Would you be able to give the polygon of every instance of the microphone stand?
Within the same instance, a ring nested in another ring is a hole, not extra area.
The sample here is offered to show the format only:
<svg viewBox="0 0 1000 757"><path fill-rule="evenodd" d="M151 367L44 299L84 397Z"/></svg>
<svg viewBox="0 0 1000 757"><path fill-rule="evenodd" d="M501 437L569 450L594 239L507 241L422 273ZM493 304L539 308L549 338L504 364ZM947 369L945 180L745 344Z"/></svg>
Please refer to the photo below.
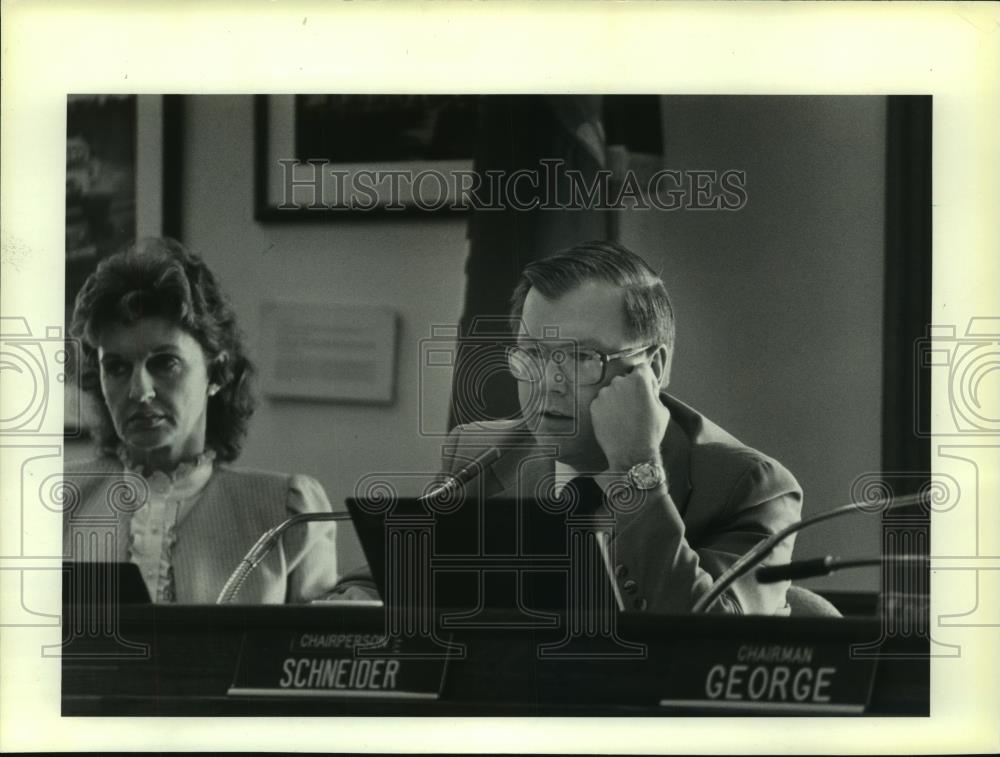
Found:
<svg viewBox="0 0 1000 757"><path fill-rule="evenodd" d="M759 543L739 558L732 566L720 575L710 590L695 602L692 608L693 613L705 613L731 585L765 559L775 546L789 536L805 528L820 522L857 512L863 508L884 507L888 510L916 505L925 504L930 496L926 491L916 494L900 497L893 500L883 499L870 502L850 503L793 523Z"/></svg>
<svg viewBox="0 0 1000 757"><path fill-rule="evenodd" d="M341 521L350 520L350 514L346 512L323 512L319 513L303 513L292 516L264 533L247 553L226 582L217 599L216 604L227 604L232 602L249 575L271 550L283 533L294 526L304 523L320 521Z"/></svg>

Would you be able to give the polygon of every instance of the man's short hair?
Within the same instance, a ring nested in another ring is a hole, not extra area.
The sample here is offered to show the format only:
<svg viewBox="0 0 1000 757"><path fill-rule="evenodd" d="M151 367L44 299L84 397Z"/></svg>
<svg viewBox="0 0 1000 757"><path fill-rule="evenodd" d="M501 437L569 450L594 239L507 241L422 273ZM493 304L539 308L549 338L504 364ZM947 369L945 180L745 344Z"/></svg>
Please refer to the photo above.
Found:
<svg viewBox="0 0 1000 757"><path fill-rule="evenodd" d="M674 349L675 331L673 307L662 279L642 258L617 242L605 241L591 241L561 251L525 266L511 298L511 316L516 328L521 318L527 294L533 288L548 300L558 299L584 283L597 281L615 285L624 290L626 337L650 344L664 344L667 352L664 375L664 381L668 378Z"/></svg>

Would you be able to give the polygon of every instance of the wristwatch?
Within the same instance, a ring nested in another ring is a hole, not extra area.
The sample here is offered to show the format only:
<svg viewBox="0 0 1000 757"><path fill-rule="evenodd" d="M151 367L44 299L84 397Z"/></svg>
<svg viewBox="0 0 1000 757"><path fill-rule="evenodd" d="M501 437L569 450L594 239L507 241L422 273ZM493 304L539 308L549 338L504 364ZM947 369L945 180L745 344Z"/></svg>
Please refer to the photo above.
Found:
<svg viewBox="0 0 1000 757"><path fill-rule="evenodd" d="M650 490L655 488L664 483L666 479L666 474L664 468L658 463L650 461L636 464L627 471L626 476L630 484L637 489L642 490Z"/></svg>

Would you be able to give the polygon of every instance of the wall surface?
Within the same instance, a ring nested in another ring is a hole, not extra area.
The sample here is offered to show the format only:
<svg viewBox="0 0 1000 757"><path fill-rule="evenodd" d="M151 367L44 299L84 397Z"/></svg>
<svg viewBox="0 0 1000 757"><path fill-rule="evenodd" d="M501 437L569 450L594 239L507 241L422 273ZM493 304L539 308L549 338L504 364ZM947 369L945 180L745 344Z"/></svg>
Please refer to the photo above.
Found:
<svg viewBox="0 0 1000 757"><path fill-rule="evenodd" d="M864 472L880 470L881 439L885 98L876 97L798 98L752 97L668 97L663 108L665 160L669 169L745 170L748 204L740 211L633 212L622 219L622 240L662 270L677 313L677 343L670 391L749 444L782 461L804 486L806 516L851 501L851 483ZM877 516L865 515L824 524L797 537L796 556L869 556L881 553ZM878 588L878 573L875 569L839 574L807 585L848 590Z"/></svg>

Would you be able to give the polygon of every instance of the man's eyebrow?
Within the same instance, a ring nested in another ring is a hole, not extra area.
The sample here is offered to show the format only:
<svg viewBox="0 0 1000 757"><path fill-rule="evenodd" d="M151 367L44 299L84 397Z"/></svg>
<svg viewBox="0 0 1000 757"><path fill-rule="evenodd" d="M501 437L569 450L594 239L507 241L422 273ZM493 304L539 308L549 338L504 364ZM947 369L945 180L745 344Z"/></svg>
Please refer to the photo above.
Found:
<svg viewBox="0 0 1000 757"><path fill-rule="evenodd" d="M594 350L600 352L604 352L608 351L603 344L592 339L587 338L583 339L572 339L568 338L564 339L542 340L558 344L572 345L574 348Z"/></svg>
<svg viewBox="0 0 1000 757"><path fill-rule="evenodd" d="M542 337L524 336L519 338L519 343L530 345L536 345L540 344L553 345L572 346L576 348L593 350L599 352L612 352L602 344L592 339L550 338Z"/></svg>

